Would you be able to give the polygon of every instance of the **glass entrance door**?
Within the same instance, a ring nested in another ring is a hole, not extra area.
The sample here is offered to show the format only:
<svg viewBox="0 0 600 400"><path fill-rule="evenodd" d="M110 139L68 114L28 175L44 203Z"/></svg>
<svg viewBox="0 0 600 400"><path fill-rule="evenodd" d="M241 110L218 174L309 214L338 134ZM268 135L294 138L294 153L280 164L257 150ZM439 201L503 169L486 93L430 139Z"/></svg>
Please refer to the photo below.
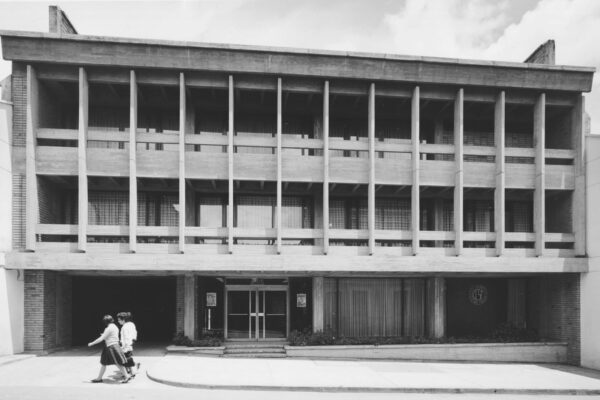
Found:
<svg viewBox="0 0 600 400"><path fill-rule="evenodd" d="M227 286L227 319L226 339L248 339L252 340L286 338L287 334L287 288L279 286L255 286L251 287L238 285Z"/></svg>

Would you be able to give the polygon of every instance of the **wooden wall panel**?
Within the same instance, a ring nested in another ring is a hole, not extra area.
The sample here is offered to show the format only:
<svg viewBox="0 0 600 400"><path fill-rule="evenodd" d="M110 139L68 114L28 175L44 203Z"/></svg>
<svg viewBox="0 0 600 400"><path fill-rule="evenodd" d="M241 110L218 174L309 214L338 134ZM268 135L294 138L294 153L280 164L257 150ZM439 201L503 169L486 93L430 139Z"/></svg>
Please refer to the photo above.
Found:
<svg viewBox="0 0 600 400"><path fill-rule="evenodd" d="M323 182L323 170L324 166L323 157L315 156L305 156L287 155L283 152L282 181L305 182Z"/></svg>
<svg viewBox="0 0 600 400"><path fill-rule="evenodd" d="M330 160L330 181L333 182L340 183L367 184L369 178L368 173L369 169L368 164L369 163L368 159L353 158L347 157L332 157Z"/></svg>
<svg viewBox="0 0 600 400"><path fill-rule="evenodd" d="M268 180L275 181L277 178L277 159L276 155L252 154L234 154L233 158L234 166L234 174L233 178L236 180Z"/></svg>
<svg viewBox="0 0 600 400"><path fill-rule="evenodd" d="M533 189L535 185L535 166L532 164L511 164L507 163L505 166L506 172L505 184L507 189Z"/></svg>
<svg viewBox="0 0 600 400"><path fill-rule="evenodd" d="M571 190L575 190L576 181L575 170L574 166L570 165L545 165L545 188L548 189Z"/></svg>
<svg viewBox="0 0 600 400"><path fill-rule="evenodd" d="M128 150L107 149L89 148L87 150L87 165L88 175L103 176L114 176L118 177L129 176L129 154Z"/></svg>
<svg viewBox="0 0 600 400"><path fill-rule="evenodd" d="M396 185L412 185L411 160L405 159L375 159L375 171L376 169L375 181L377 184Z"/></svg>
<svg viewBox="0 0 600 400"><path fill-rule="evenodd" d="M420 162L420 178L422 186L445 186L449 187L454 186L455 176L455 163L452 161L444 161L422 160Z"/></svg>
<svg viewBox="0 0 600 400"><path fill-rule="evenodd" d="M479 187L494 188L496 183L495 180L495 163L468 162L464 162L464 187Z"/></svg>
<svg viewBox="0 0 600 400"><path fill-rule="evenodd" d="M177 151L137 151L137 177L163 178L177 178L179 175L179 156Z"/></svg>
<svg viewBox="0 0 600 400"><path fill-rule="evenodd" d="M186 155L186 177L189 179L213 179L228 180L228 157L226 153L212 153L188 152Z"/></svg>
<svg viewBox="0 0 600 400"><path fill-rule="evenodd" d="M35 169L38 175L72 175L76 176L78 173L78 151L76 147L60 147L40 146L35 149Z"/></svg>

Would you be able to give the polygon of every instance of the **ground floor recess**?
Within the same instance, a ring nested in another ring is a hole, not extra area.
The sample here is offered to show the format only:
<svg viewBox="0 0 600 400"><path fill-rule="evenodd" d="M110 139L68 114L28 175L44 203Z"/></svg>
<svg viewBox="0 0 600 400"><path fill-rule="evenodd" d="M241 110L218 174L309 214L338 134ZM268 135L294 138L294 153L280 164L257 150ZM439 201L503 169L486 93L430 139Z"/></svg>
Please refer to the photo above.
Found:
<svg viewBox="0 0 600 400"><path fill-rule="evenodd" d="M28 270L25 274L25 350L38 351L85 344L97 337L103 329L102 315L130 311L138 328L140 341L169 343L177 333L195 339L207 336L217 336L229 341L286 341L294 331L307 333L321 331L336 337L358 338L375 337L398 337L436 339L492 339L528 330L534 332L540 340L567 340L576 352L579 345L579 274L486 275L386 276L261 276L178 274L155 276L111 276L50 271Z"/></svg>

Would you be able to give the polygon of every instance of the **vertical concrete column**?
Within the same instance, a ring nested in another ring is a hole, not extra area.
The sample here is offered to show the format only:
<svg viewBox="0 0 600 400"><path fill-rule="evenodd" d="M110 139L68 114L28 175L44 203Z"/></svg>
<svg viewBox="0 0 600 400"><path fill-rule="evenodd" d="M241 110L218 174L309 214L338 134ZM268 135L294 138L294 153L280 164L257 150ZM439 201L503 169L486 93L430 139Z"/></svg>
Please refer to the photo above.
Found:
<svg viewBox="0 0 600 400"><path fill-rule="evenodd" d="M130 70L130 117L129 140L129 244L130 252L135 253L137 246L137 190L136 145L137 117L138 106L136 74L134 70Z"/></svg>
<svg viewBox="0 0 600 400"><path fill-rule="evenodd" d="M233 76L229 74L228 95L228 198L227 217L228 239L228 250L231 255L233 252L233 209L234 205L233 186L233 155L234 117L234 90Z"/></svg>
<svg viewBox="0 0 600 400"><path fill-rule="evenodd" d="M368 242L369 248L369 254L373 255L375 248L375 165L375 84L371 83L369 88L368 109L368 130L369 152L369 171L368 194L368 224L369 238Z"/></svg>
<svg viewBox="0 0 600 400"><path fill-rule="evenodd" d="M329 81L325 81L324 85L323 102L323 180L323 252L326 256L329 248Z"/></svg>
<svg viewBox="0 0 600 400"><path fill-rule="evenodd" d="M507 312L507 321L517 327L521 328L525 327L526 319L526 281L522 278L512 278L508 280Z"/></svg>
<svg viewBox="0 0 600 400"><path fill-rule="evenodd" d="M420 156L420 89L417 85L413 91L411 107L411 123L412 161L412 177L411 200L411 216L412 238L412 247L413 255L418 255L420 244L419 230L420 232L420 176L419 172L420 164L419 162Z"/></svg>
<svg viewBox="0 0 600 400"><path fill-rule="evenodd" d="M434 199L434 229L437 231L444 231L444 200L439 197ZM434 143L438 144L443 142L444 127L443 126L443 120L441 117L435 119L434 126ZM443 247L443 241L437 240L435 243L435 247ZM434 159L438 159L434 155Z"/></svg>
<svg viewBox="0 0 600 400"><path fill-rule="evenodd" d="M495 117L494 130L496 150L496 166L495 195L494 200L496 241L495 245L497 257L503 254L505 238L505 92L501 91L496 98L495 109Z"/></svg>
<svg viewBox="0 0 600 400"><path fill-rule="evenodd" d="M87 148L89 103L89 87L85 68L79 67L79 92L78 115L78 211L78 251L82 252L86 252L87 240L88 210L88 189L87 166Z"/></svg>
<svg viewBox="0 0 600 400"><path fill-rule="evenodd" d="M435 231L444 231L444 199L440 198L434 198L434 227ZM435 247L443 247L443 241L439 240L435 240Z"/></svg>
<svg viewBox="0 0 600 400"><path fill-rule="evenodd" d="M574 160L575 186L572 202L572 213L573 211L572 221L573 231L575 240L574 247L576 257L586 255L586 226L587 222L586 215L586 187L584 156L584 146L585 134L584 130L585 106L585 99L582 95L577 98L576 103L572 111L572 125L571 129L572 135L572 147L575 153Z"/></svg>
<svg viewBox="0 0 600 400"><path fill-rule="evenodd" d="M428 336L434 338L440 338L445 335L446 317L446 291L445 278L436 276L427 279L427 291L428 299L427 303L428 307Z"/></svg>
<svg viewBox="0 0 600 400"><path fill-rule="evenodd" d="M454 217L455 239L455 252L458 257L462 254L463 240L464 184L463 158L464 152L464 88L458 90L455 101L454 114L454 135L455 157L455 177L454 200Z"/></svg>
<svg viewBox="0 0 600 400"><path fill-rule="evenodd" d="M39 206L37 182L35 151L39 112L39 92L37 76L35 70L32 65L27 65L26 112L25 162L26 187L25 210L26 208L25 223L25 249L29 251L35 251L36 247L36 227L39 222Z"/></svg>
<svg viewBox="0 0 600 400"><path fill-rule="evenodd" d="M537 256L542 256L544 251L545 219L545 93L541 93L536 102L534 108L534 137L535 159L535 178L534 201L534 220L535 242L535 250Z"/></svg>
<svg viewBox="0 0 600 400"><path fill-rule="evenodd" d="M179 77L180 82L179 93L179 144L178 148L179 152L179 174L178 178L179 182L179 221L178 231L179 237L179 252L184 254L185 248L185 237L186 215L186 192L185 169L185 143L186 121L186 98L185 77L183 72L181 72Z"/></svg>
<svg viewBox="0 0 600 400"><path fill-rule="evenodd" d="M313 277L312 291L313 301L313 332L322 331L324 328L324 277Z"/></svg>
<svg viewBox="0 0 600 400"><path fill-rule="evenodd" d="M277 82L277 130L276 134L277 140L277 165L276 212L276 219L277 241L276 239L277 254L281 254L282 244L282 79L278 77Z"/></svg>
<svg viewBox="0 0 600 400"><path fill-rule="evenodd" d="M195 339L196 326L196 320L195 316L196 312L196 277L190 274L186 274L184 278L184 335L191 339Z"/></svg>

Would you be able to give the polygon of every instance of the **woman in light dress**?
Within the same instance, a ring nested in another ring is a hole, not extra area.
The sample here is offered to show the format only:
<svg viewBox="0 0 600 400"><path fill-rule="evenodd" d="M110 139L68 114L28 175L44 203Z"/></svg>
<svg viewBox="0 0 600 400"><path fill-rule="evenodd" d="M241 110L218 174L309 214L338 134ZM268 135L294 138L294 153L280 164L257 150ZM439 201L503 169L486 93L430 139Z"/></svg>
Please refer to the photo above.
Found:
<svg viewBox="0 0 600 400"><path fill-rule="evenodd" d="M102 378L106 370L106 365L116 365L119 369L123 376L121 383L127 383L131 379L131 375L127 371L124 366L127 360L119 344L119 330L115 324L112 315L106 315L102 318L105 325L105 331L95 340L89 343L88 346L91 347L104 341L104 347L100 359L101 367L97 378L92 380L93 383L99 383L103 382Z"/></svg>

